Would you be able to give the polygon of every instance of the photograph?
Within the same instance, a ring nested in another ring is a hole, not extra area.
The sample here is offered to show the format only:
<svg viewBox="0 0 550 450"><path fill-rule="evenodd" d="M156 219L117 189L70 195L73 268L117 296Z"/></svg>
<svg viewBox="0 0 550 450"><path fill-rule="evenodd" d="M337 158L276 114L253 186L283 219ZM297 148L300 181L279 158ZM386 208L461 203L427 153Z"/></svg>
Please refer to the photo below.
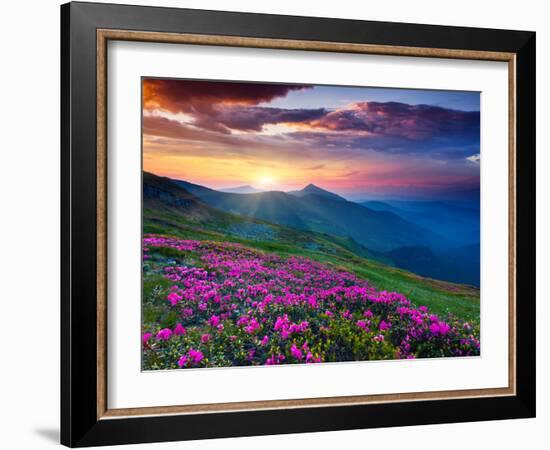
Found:
<svg viewBox="0 0 550 450"><path fill-rule="evenodd" d="M141 331L141 369L145 371L446 358L480 357L480 92L378 87L268 83L251 81L141 77L142 200L142 268Z"/></svg>

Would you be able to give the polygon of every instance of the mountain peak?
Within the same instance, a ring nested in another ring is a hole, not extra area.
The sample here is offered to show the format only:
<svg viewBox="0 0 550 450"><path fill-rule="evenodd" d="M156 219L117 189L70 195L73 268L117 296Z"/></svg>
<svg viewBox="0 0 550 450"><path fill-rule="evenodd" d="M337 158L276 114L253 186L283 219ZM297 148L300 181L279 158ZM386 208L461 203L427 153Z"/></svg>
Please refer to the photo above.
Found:
<svg viewBox="0 0 550 450"><path fill-rule="evenodd" d="M346 201L343 197L326 190L312 183L310 183L301 190L297 191L290 191L287 193L296 196L315 195L320 196L325 198L329 198L333 200Z"/></svg>
<svg viewBox="0 0 550 450"><path fill-rule="evenodd" d="M303 191L312 190L321 190L325 191L323 189L319 187L312 183L310 183L302 189Z"/></svg>
<svg viewBox="0 0 550 450"><path fill-rule="evenodd" d="M310 183L302 189L302 192L315 193L326 193L334 195L337 195L318 186L312 183Z"/></svg>

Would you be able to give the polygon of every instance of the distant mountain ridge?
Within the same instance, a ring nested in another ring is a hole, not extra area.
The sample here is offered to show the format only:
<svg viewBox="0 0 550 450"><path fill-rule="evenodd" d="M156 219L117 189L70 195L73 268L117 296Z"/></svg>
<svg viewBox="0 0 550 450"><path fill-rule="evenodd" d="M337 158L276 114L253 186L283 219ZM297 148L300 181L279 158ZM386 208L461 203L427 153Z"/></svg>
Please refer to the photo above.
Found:
<svg viewBox="0 0 550 450"><path fill-rule="evenodd" d="M345 199L315 186L307 186L300 194L275 191L247 194L222 192L182 180L171 180L176 184L212 207L231 213L255 218L299 229L315 231L345 237L350 237L370 249L377 251L388 251L405 245L426 245L434 247L444 246L443 238L390 212L373 210Z"/></svg>
<svg viewBox="0 0 550 450"><path fill-rule="evenodd" d="M243 193L241 194L256 193L263 192L262 190L254 188L253 186L249 185L245 185L241 186L227 188L219 189L221 192L234 193Z"/></svg>
<svg viewBox="0 0 550 450"><path fill-rule="evenodd" d="M407 201L387 200L385 201L368 201L360 203L365 207L379 211L385 211L393 213L404 219L436 233L449 237L450 247L457 247L480 243L480 222L479 203L475 202L463 203L454 203L447 201Z"/></svg>

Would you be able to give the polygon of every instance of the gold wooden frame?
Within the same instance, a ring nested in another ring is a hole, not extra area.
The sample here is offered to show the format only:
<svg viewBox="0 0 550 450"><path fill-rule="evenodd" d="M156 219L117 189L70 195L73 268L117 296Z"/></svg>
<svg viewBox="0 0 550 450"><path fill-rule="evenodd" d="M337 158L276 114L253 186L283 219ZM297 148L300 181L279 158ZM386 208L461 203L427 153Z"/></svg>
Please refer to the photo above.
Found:
<svg viewBox="0 0 550 450"><path fill-rule="evenodd" d="M166 33L105 29L97 29L97 353L97 420L136 416L209 413L335 406L382 403L507 396L516 395L516 226L516 153L515 140L516 118L516 57L515 53L379 45L239 37L230 36ZM241 402L114 409L109 409L107 403L107 366L106 362L107 342L107 219L107 114L107 44L108 40L114 40L260 48L351 53L376 54L398 56L483 60L507 62L509 75L509 146L508 150L509 166L509 301L508 387L501 388L439 391L412 393L371 395Z"/></svg>

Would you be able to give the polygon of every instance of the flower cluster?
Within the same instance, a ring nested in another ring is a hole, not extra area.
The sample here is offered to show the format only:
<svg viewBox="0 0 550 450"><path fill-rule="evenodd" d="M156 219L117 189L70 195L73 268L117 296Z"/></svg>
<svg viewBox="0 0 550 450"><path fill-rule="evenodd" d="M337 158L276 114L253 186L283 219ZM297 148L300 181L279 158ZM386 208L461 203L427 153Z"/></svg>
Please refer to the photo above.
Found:
<svg viewBox="0 0 550 450"><path fill-rule="evenodd" d="M468 356L480 355L479 324L465 322L453 316L441 317L431 314L426 307L414 305L402 294L377 290L366 281L349 272L299 257L284 257L255 250L239 244L175 239L156 235L144 237L144 282L162 280L144 301L144 306L155 312L155 319L143 322L143 369L207 367L278 364Z"/></svg>

